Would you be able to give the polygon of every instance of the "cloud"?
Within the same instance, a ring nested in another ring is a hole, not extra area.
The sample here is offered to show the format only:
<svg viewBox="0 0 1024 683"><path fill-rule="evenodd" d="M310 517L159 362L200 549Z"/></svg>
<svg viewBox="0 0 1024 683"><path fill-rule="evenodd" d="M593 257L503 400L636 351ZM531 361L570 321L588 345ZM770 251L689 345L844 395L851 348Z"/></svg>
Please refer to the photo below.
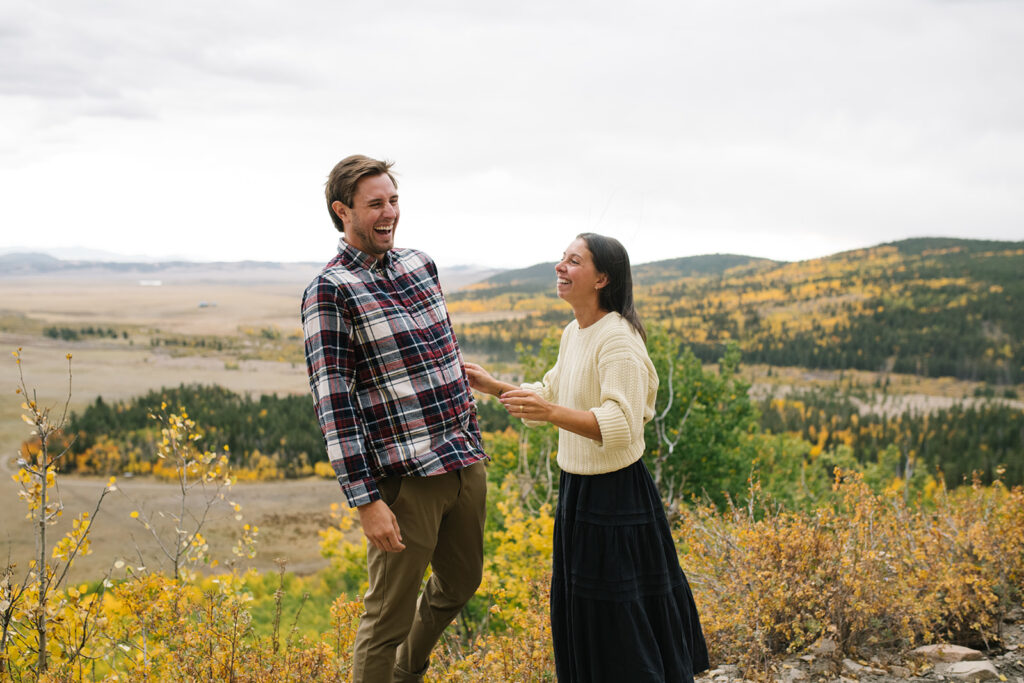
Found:
<svg viewBox="0 0 1024 683"><path fill-rule="evenodd" d="M1021 239L1024 210L1018 189L1024 180L1024 91L1020 84L1024 4L1013 2L939 2L932 0L785 0L775 3L729 0L493 4L391 2L385 5L314 2L183 2L143 6L129 0L89 3L18 4L0 26L0 61L16 66L0 73L0 180L13 196L4 211L28 232L75 244L84 228L102 249L122 245L134 252L160 251L168 234L176 235L172 251L216 258L327 258L336 238L322 208L322 180L337 159L356 151L397 160L404 211L399 243L428 248L441 262L520 265L557 256L571 237L584 229L613 233L646 260L709 250L798 258L910 235L935 234ZM54 178L72 177L75 221L55 221L46 207Z"/></svg>

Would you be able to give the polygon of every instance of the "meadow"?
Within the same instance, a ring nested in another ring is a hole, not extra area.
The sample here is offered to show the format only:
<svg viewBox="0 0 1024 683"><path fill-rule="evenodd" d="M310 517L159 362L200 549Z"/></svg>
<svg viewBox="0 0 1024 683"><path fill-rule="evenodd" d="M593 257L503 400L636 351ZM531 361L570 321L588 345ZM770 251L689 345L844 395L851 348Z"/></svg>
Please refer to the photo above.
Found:
<svg viewBox="0 0 1024 683"><path fill-rule="evenodd" d="M176 277L173 272L119 274L103 272L78 273L81 277L51 275L0 279L3 305L0 317L0 345L7 356L0 367L5 392L0 404L0 468L5 474L0 481L0 495L5 502L15 499L17 486L11 479L16 451L28 434L14 388L18 373L10 353L21 347L28 385L37 388L39 403L62 408L68 384L67 352L73 355L71 410L81 410L98 396L108 400L128 399L152 389L188 381L225 386L242 393L303 393L308 391L304 367L290 362L240 358L238 353L212 354L177 353L151 344L151 340L178 334L245 339L245 329L280 329L295 334L298 329L298 297L311 268L295 268L290 277L268 282L268 273L255 272L244 280L225 280L215 271ZM289 557L296 569L310 571L324 565L316 546L316 530L323 526L330 503L338 500L337 484L314 478L305 482L284 482L264 490L242 485L237 495L252 519L266 530L266 557L253 565L272 570L275 556ZM108 498L94 529L95 554L83 558L74 568L74 580L93 578L106 571L112 559L136 552L124 542L133 532L144 557L151 561L153 549L145 536L138 533L128 515L143 500L157 508L173 494L174 485L162 482L123 480L121 495ZM33 549L32 529L21 521L25 511L4 504L0 508L3 550L24 564ZM57 530L63 532L73 517L93 506L103 478L67 478L62 486L67 514ZM48 327L116 329L118 338L86 337L72 342L51 338L42 333ZM161 286L139 285L140 279L161 279ZM213 540L224 539L222 525L211 530Z"/></svg>
<svg viewBox="0 0 1024 683"><path fill-rule="evenodd" d="M362 539L334 481L310 461L283 474L294 455L284 441L257 454L221 448L264 416L239 412L239 424L202 421L207 395L304 397L308 394L298 323L298 297L316 266L228 265L203 268L176 266L159 271L93 270L0 277L0 345L15 353L0 373L9 392L0 401L0 525L12 570L0 576L0 614L18 633L2 663L24 680L38 680L27 610L19 618L9 591L36 555L32 502L49 484L28 491L13 480L19 457L35 458L17 385L22 372L37 405L63 411L71 365L71 409L84 423L101 396L104 412L127 416L149 392L188 385L194 399L146 408L160 418L147 427L108 424L104 433L83 435L80 446L115 455L103 466L52 473L52 490L62 495L64 510L51 533L55 562L89 529L89 553L75 554L67 578L44 611L54 626L48 646L55 680L160 679L341 680L347 670L356 596L364 586ZM1023 385L994 386L983 378L914 375L879 369L784 366L743 362L741 340L721 343L714 358L697 357L677 330L654 319L649 347L663 381L657 419L647 428L648 461L666 501L681 559L701 608L714 662L737 664L747 678L774 678L785 660L827 640L836 647L828 672L836 674L844 656L902 664L908 648L928 641L1007 646L1000 620L1019 604L1024 582L1024 548L1011 541L1024 533L1024 491L1002 483L1004 458L1020 458L1022 428L1002 428L1021 417ZM429 680L553 680L549 633L544 616L554 494L552 430L522 430L488 402L480 404L490 464L485 583L446 637ZM466 335L499 329L502 348L493 353L471 343L467 355L512 379L535 379L552 360L557 338L549 298L503 291L490 301L454 297L453 322ZM962 416L975 409L988 426L971 432L963 458L987 464L984 472L948 483L921 446L941 425L928 425L928 414ZM170 569L153 542L150 526L166 536L199 520L203 533L186 537L184 558ZM224 483L224 500L181 497L180 473L216 493ZM530 333L517 340L514 326L524 324ZM102 495L96 518L83 517ZM508 344L524 344L510 358Z"/></svg>

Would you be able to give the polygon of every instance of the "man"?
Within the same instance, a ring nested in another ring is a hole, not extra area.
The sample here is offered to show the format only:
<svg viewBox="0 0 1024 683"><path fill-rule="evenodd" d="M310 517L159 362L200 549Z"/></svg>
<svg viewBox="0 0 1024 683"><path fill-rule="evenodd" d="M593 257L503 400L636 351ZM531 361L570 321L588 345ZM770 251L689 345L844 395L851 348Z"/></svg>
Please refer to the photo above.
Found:
<svg viewBox="0 0 1024 683"><path fill-rule="evenodd" d="M420 251L393 248L400 211L392 164L356 154L336 164L325 186L330 217L342 235L338 253L305 290L302 307L306 362L318 418L325 437L328 455L349 505L356 508L368 543L369 586L354 648L355 682L421 681L432 649L443 631L478 588L481 578L486 486L485 461L474 404L433 261ZM417 602L417 596L428 564L433 572Z"/></svg>

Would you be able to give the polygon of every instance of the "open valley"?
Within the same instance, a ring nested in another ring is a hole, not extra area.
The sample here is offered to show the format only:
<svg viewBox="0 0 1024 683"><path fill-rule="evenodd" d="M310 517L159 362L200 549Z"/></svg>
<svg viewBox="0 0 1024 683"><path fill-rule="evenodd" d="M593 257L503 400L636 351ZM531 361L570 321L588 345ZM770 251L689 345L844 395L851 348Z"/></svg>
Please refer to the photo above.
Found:
<svg viewBox="0 0 1024 683"><path fill-rule="evenodd" d="M33 539L11 477L21 442L30 434L21 419L21 397L15 394L19 369L10 353L20 348L25 381L41 405L51 406L55 418L63 409L69 381L67 354L72 354L70 410L81 410L101 395L106 403L129 400L154 389L189 384L219 385L239 394L307 395L308 387L302 360L299 300L303 287L318 268L313 264L181 264L152 269L88 268L0 276L0 346L7 360L0 362L0 459L5 476L0 484L0 549L21 565L31 556ZM318 554L317 531L329 524L329 505L344 499L332 479L305 479L237 484L231 498L242 506L245 521L260 527L258 554L251 566L272 569L276 557L287 557L290 569L306 573L326 564ZM981 382L853 370L812 370L745 363L741 372L753 387L752 397L783 396L797 388L840 386L859 392L859 411L894 414L908 410L923 412L975 402ZM156 561L155 546L130 512L145 506L152 514L175 507L176 487L149 477L119 478L118 491L106 497L94 529L94 554L75 563L76 577L94 577L107 570L112 556L128 560L140 551L146 562ZM106 479L65 475L60 481L65 513L56 531L61 532L79 512L91 511ZM481 310L455 306L454 322L474 325L520 320L529 312L512 306ZM238 523L226 515L210 525L210 545L224 562ZM449 274L445 286L451 292L470 282ZM1016 408L1024 408L1019 398L1002 399ZM487 357L470 352L468 358L487 363ZM884 379L886 391L876 390Z"/></svg>

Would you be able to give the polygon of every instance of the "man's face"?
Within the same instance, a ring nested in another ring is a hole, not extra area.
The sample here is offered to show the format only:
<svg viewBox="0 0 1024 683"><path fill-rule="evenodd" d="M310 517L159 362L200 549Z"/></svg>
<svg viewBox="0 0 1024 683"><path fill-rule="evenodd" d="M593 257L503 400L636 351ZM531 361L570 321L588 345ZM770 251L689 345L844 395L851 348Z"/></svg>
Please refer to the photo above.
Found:
<svg viewBox="0 0 1024 683"><path fill-rule="evenodd" d="M338 201L333 202L332 208L343 220L345 228L345 241L354 247L378 259L394 246L394 234L400 215L397 190L388 174L363 177L357 184L351 208Z"/></svg>

